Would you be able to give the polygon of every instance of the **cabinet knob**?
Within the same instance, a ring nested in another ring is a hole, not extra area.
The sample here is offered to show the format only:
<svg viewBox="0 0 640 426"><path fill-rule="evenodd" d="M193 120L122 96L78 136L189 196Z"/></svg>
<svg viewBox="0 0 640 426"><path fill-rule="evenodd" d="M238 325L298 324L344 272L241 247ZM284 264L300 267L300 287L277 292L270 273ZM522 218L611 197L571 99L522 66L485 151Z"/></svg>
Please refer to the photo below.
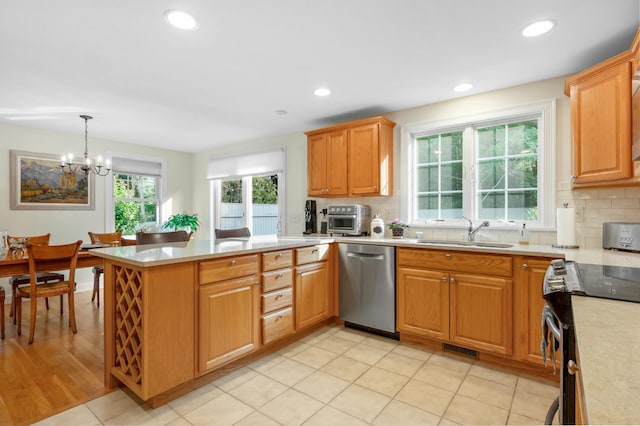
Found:
<svg viewBox="0 0 640 426"><path fill-rule="evenodd" d="M450 280L451 283L455 283L456 282L455 278L451 277Z"/></svg>
<svg viewBox="0 0 640 426"><path fill-rule="evenodd" d="M580 369L577 364L573 360L569 360L567 364L567 370L570 375L575 375Z"/></svg>
<svg viewBox="0 0 640 426"><path fill-rule="evenodd" d="M315 247L312 251L312 253L318 253L318 249L316 248Z"/></svg>
<svg viewBox="0 0 640 426"><path fill-rule="evenodd" d="M282 295L284 294L280 293L276 295L276 298L281 298L284 296Z"/></svg>
<svg viewBox="0 0 640 426"><path fill-rule="evenodd" d="M446 283L448 280L446 276L443 276L441 279L441 281Z"/></svg>
<svg viewBox="0 0 640 426"><path fill-rule="evenodd" d="M450 260L452 256L450 254L446 254L445 257L445 259Z"/></svg>
<svg viewBox="0 0 640 426"><path fill-rule="evenodd" d="M259 281L255 281L254 284L255 285L257 286L261 284L260 283Z"/></svg>
<svg viewBox="0 0 640 426"><path fill-rule="evenodd" d="M528 264L524 263L523 265L522 263L522 269L526 270L527 268L528 270Z"/></svg>
<svg viewBox="0 0 640 426"><path fill-rule="evenodd" d="M283 315L279 315L278 314L277 319L282 319L285 317Z"/></svg>
<svg viewBox="0 0 640 426"><path fill-rule="evenodd" d="M302 275L302 272L298 272L297 275L300 276Z"/></svg>
<svg viewBox="0 0 640 426"><path fill-rule="evenodd" d="M377 186L375 185L374 184L373 188L376 192L377 190Z"/></svg>
<svg viewBox="0 0 640 426"><path fill-rule="evenodd" d="M283 273L281 272L277 274L276 278L281 278L283 277Z"/></svg>
<svg viewBox="0 0 640 426"><path fill-rule="evenodd" d="M232 259L230 263L233 267L233 265L237 265L235 264L237 263L235 259L234 259L233 260Z"/></svg>

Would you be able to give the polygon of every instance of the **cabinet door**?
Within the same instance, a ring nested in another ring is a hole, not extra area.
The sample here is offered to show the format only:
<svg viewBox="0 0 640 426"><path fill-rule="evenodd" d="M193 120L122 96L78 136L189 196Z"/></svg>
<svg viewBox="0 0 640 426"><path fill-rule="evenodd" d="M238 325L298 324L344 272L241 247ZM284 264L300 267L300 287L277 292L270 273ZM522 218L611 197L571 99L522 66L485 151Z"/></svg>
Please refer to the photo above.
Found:
<svg viewBox="0 0 640 426"><path fill-rule="evenodd" d="M512 280L510 279L469 274L450 273L450 302L451 316L450 339L452 343L488 352L508 355L512 354L512 311L513 307L512 296Z"/></svg>
<svg viewBox="0 0 640 426"><path fill-rule="evenodd" d="M400 267L397 271L397 327L399 331L448 341L449 335L449 274L442 272Z"/></svg>
<svg viewBox="0 0 640 426"><path fill-rule="evenodd" d="M379 173L380 169L379 154L379 123L350 128L349 133L349 195L363 195L379 193L380 178Z"/></svg>
<svg viewBox="0 0 640 426"><path fill-rule="evenodd" d="M320 196L324 195L327 185L327 146L325 142L325 134L319 134L308 137L307 151L308 165L308 196Z"/></svg>
<svg viewBox="0 0 640 426"><path fill-rule="evenodd" d="M294 305L296 329L301 329L319 322L329 317L331 313L330 304L329 268L326 262L319 262L319 263L296 267L295 298L295 307Z"/></svg>
<svg viewBox="0 0 640 426"><path fill-rule="evenodd" d="M327 155L326 166L326 178L327 186L326 194L331 195L348 195L347 165L347 158L348 154L347 145L347 130L329 132L326 136L326 151Z"/></svg>
<svg viewBox="0 0 640 426"><path fill-rule="evenodd" d="M199 371L203 373L213 368L254 350L259 344L259 323L260 315L259 282L255 275L203 286L199 290Z"/></svg>
<svg viewBox="0 0 640 426"><path fill-rule="evenodd" d="M628 178L633 175L631 152L631 62L623 57L621 62L584 77L570 84L574 180L575 185L612 181Z"/></svg>

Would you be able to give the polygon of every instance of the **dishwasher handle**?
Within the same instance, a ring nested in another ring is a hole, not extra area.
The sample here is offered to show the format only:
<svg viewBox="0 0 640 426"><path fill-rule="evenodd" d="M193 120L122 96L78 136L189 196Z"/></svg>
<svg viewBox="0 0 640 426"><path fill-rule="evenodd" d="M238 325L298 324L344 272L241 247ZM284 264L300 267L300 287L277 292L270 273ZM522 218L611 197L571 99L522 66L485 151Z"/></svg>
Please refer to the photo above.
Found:
<svg viewBox="0 0 640 426"><path fill-rule="evenodd" d="M384 260L384 255L380 254L359 253L353 252L347 252L347 257L362 258L377 260Z"/></svg>

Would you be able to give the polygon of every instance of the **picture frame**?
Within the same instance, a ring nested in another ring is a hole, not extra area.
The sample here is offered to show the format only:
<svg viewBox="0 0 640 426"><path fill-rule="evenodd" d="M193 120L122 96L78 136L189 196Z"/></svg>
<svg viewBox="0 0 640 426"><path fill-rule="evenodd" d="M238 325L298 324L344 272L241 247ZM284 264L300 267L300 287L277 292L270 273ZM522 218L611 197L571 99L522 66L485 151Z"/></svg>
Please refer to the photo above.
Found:
<svg viewBox="0 0 640 426"><path fill-rule="evenodd" d="M95 210L95 176L91 173L87 174L79 168L75 174L65 175L61 169L61 159L57 155L14 150L10 150L10 210Z"/></svg>

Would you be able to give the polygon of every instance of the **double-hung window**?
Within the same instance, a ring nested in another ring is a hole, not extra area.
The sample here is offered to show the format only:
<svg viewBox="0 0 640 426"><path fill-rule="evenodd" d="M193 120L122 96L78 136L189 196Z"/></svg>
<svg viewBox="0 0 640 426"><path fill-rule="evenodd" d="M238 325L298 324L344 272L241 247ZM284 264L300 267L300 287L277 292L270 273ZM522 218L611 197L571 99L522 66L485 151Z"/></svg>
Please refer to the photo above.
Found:
<svg viewBox="0 0 640 426"><path fill-rule="evenodd" d="M403 176L403 184L407 189L403 204L403 213L415 226L436 225L456 225L466 217L476 221L489 220L494 226L511 222L524 223L533 228L547 228L553 226L554 190L553 170L554 132L554 101L532 105L445 122L420 124L405 128L403 136L403 161L407 166L407 176Z"/></svg>

